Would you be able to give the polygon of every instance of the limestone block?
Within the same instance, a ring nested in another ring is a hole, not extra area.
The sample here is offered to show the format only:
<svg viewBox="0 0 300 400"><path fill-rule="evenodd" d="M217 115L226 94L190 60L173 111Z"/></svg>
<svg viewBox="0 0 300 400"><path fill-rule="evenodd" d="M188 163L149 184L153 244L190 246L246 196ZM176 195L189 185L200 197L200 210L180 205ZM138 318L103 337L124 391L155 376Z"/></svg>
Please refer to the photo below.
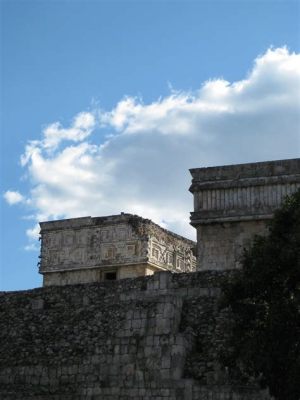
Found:
<svg viewBox="0 0 300 400"><path fill-rule="evenodd" d="M31 303L32 309L35 310L42 310L44 307L44 300L42 299L33 299Z"/></svg>

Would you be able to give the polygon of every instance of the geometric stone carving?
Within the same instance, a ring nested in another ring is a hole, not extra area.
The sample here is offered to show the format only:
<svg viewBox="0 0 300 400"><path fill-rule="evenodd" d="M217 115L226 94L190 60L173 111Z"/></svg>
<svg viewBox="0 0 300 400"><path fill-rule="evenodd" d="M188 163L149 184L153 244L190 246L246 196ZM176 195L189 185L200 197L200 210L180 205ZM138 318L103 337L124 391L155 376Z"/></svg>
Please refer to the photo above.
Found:
<svg viewBox="0 0 300 400"><path fill-rule="evenodd" d="M244 248L248 246L254 234L264 234L266 230L266 221L272 217L275 210L281 205L284 198L293 193L300 187L300 159L285 160L191 169L192 183L190 190L194 196L194 210L191 214L191 225L197 229L197 241L198 269L227 269L239 267Z"/></svg>
<svg viewBox="0 0 300 400"><path fill-rule="evenodd" d="M151 274L157 270L169 270L175 272L195 271L196 263L194 253L195 243L189 240L164 229L149 220L130 214L122 214L120 215L93 218L87 217L45 222L40 222L41 232L41 259L39 272L44 276L44 285L56 285L104 280L106 276L110 279L115 276L116 279Z"/></svg>

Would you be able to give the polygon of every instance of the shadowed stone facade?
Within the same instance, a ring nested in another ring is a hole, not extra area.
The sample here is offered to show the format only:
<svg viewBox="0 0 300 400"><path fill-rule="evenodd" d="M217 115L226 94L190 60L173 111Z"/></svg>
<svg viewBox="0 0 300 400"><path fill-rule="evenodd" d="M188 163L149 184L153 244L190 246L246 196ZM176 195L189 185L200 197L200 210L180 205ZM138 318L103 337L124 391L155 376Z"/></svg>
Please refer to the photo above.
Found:
<svg viewBox="0 0 300 400"><path fill-rule="evenodd" d="M159 270L169 270L173 272L190 272L196 269L196 260L194 254L196 243L166 230L149 220L133 215L123 213L119 215L93 218L87 217L45 222L40 223L41 231L41 258L39 271L43 274L43 280L44 286L94 282L150 275Z"/></svg>
<svg viewBox="0 0 300 400"><path fill-rule="evenodd" d="M254 234L264 234L266 230L266 222L272 217L275 210L281 205L284 198L300 188L300 159L285 160L223 166L204 168L191 169L192 183L190 190L194 196L194 210L191 214L191 223L197 230L197 261L198 269L204 270L209 269L219 270L240 267L240 261L244 248L248 246Z"/></svg>
<svg viewBox="0 0 300 400"><path fill-rule="evenodd" d="M220 293L219 285L226 272L209 271L205 272L174 274L167 272L158 272L151 276L137 278L77 285L52 286L26 291L0 293L0 400L230 400L270 400L267 394L259 390L255 382L231 385L225 370L218 363L217 350L224 340L224 329L223 324L227 317L226 313L219 311L218 300Z"/></svg>

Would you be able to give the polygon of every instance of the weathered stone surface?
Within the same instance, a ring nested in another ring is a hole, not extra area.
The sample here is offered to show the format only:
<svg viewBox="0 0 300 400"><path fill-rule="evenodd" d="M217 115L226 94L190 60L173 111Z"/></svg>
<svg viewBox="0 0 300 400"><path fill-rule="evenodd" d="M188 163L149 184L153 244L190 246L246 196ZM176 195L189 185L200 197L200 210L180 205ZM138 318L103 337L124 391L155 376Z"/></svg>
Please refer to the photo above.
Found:
<svg viewBox="0 0 300 400"><path fill-rule="evenodd" d="M197 230L197 268L202 270L209 269L229 269L240 266L240 260L244 247L247 247L254 234L264 234L266 230L266 221L270 219L275 211L281 204L286 195L290 195L300 187L300 159L284 160L193 169L189 170L193 177L190 189L194 196L194 210L191 214L191 223Z"/></svg>
<svg viewBox="0 0 300 400"><path fill-rule="evenodd" d="M220 281L226 272L206 272L175 274L160 272L148 277L87 284L41 288L22 292L0 293L0 398L8 400L64 400L68 399L83 400L222 400L226 399L245 400L269 400L268 396L253 386L231 387L227 380L226 371L222 370L216 359L216 350L223 337L222 323L225 317L217 308Z"/></svg>
<svg viewBox="0 0 300 400"><path fill-rule="evenodd" d="M41 229L41 253L40 272L44 277L44 286L94 282L105 280L107 273L115 272L117 279L128 278L149 275L158 269L180 272L195 271L196 263L193 251L196 244L189 240L164 229L149 220L130 214L122 214L113 216L92 218L88 217L40 223Z"/></svg>

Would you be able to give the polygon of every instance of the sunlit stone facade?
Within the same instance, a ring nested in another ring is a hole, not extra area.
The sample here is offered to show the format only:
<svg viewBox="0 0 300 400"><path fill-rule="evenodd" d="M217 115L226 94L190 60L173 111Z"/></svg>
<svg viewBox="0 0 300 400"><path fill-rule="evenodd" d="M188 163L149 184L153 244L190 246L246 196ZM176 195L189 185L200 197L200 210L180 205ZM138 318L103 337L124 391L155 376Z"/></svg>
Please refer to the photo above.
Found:
<svg viewBox="0 0 300 400"><path fill-rule="evenodd" d="M41 251L40 272L43 276L44 286L83 283L136 277L148 275L160 270L168 270L174 272L186 272L195 270L196 262L193 252L196 246L194 242L166 230L155 224L151 221L134 215L121 213L121 215L94 218L88 217L45 222L40 222L41 232Z"/></svg>

